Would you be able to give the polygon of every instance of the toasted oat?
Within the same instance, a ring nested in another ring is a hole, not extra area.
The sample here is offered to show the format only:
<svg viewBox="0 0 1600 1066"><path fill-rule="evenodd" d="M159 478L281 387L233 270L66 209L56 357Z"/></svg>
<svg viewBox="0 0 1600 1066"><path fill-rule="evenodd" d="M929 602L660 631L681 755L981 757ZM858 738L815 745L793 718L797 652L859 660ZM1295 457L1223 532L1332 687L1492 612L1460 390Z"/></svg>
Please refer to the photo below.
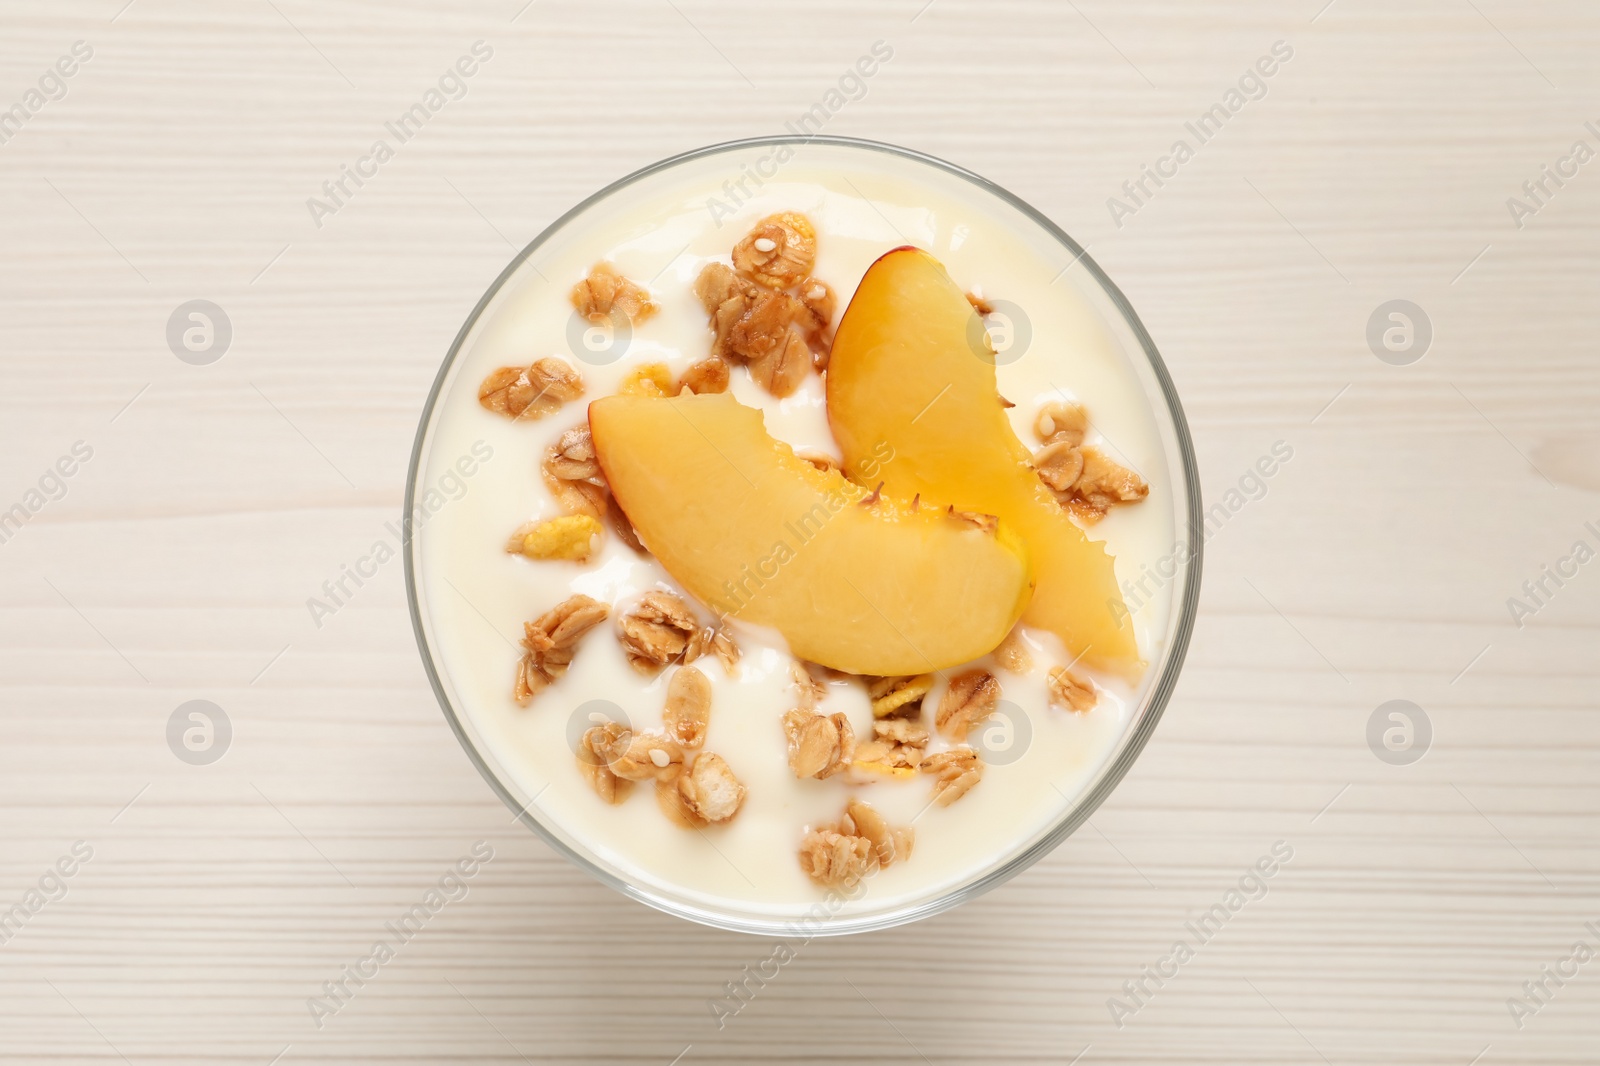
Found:
<svg viewBox="0 0 1600 1066"><path fill-rule="evenodd" d="M720 357L714 355L689 367L682 376L680 384L696 394L721 393L728 389L730 381L730 369L727 363Z"/></svg>
<svg viewBox="0 0 1600 1066"><path fill-rule="evenodd" d="M791 663L791 682L796 691L799 707L804 710L812 710L825 698L827 691L826 683L812 674L807 665L794 659Z"/></svg>
<svg viewBox="0 0 1600 1066"><path fill-rule="evenodd" d="M935 714L935 725L939 734L948 740L957 742L965 740L973 728L990 716L998 707L1001 691L1000 682L990 673L983 670L968 670L951 677L946 691Z"/></svg>
<svg viewBox="0 0 1600 1066"><path fill-rule="evenodd" d="M892 828L881 814L867 802L853 798L847 804L845 817L841 822L841 829L847 824L854 827L854 835L866 838L872 846L872 850L880 865L885 867L895 862L909 860L914 842L914 831L911 826Z"/></svg>
<svg viewBox="0 0 1600 1066"><path fill-rule="evenodd" d="M654 790L658 805L669 821L683 828L692 829L704 828L708 823L691 809L680 789L680 783L684 776L681 772L678 776L665 780L657 779L654 784Z"/></svg>
<svg viewBox="0 0 1600 1066"><path fill-rule="evenodd" d="M1078 446L1063 440L1046 445L1033 454L1032 463L1040 479L1057 494L1069 493L1084 471L1086 458Z"/></svg>
<svg viewBox="0 0 1600 1066"><path fill-rule="evenodd" d="M983 297L971 292L967 292L966 299L980 317L986 317L994 312L994 306Z"/></svg>
<svg viewBox="0 0 1600 1066"><path fill-rule="evenodd" d="M786 331L781 344L750 360L750 368L753 379L774 397L783 398L793 394L813 368L813 354L803 337L792 331Z"/></svg>
<svg viewBox="0 0 1600 1066"><path fill-rule="evenodd" d="M785 713L782 720L788 743L788 757L791 768L797 778L827 779L850 765L855 753L855 735L847 717L840 712L827 717L810 710L794 709Z"/></svg>
<svg viewBox="0 0 1600 1066"><path fill-rule="evenodd" d="M1091 710L1098 703L1098 693L1093 683L1063 667L1051 668L1048 677L1049 698L1052 704L1081 713Z"/></svg>
<svg viewBox="0 0 1600 1066"><path fill-rule="evenodd" d="M875 718L898 717L920 717L922 700L934 685L934 677L931 673L917 676L885 677L871 679L868 684L868 693Z"/></svg>
<svg viewBox="0 0 1600 1066"><path fill-rule="evenodd" d="M727 822L736 815L747 795L747 789L735 776L725 760L713 753L705 752L695 757L691 766L677 777L677 789L684 806L691 814L705 823L715 824Z"/></svg>
<svg viewBox="0 0 1600 1066"><path fill-rule="evenodd" d="M808 315L808 320L805 324L806 340L812 351L813 362L818 372L826 369L833 339L832 323L836 308L836 297L830 286L816 277L808 277L801 280L797 288L799 298Z"/></svg>
<svg viewBox="0 0 1600 1066"><path fill-rule="evenodd" d="M1111 507L1142 500L1148 496L1149 486L1138 474L1118 464L1093 447L1085 447L1081 449L1084 469L1072 487L1069 508L1076 517L1091 524L1103 517Z"/></svg>
<svg viewBox="0 0 1600 1066"><path fill-rule="evenodd" d="M579 313L593 323L611 317L613 311L620 311L630 322L637 323L646 320L658 310L645 289L619 274L609 263L598 263L591 270L587 278L577 284L571 292L572 303Z"/></svg>
<svg viewBox="0 0 1600 1066"><path fill-rule="evenodd" d="M1032 670L1032 657L1020 627L1013 629L994 651L993 656L999 666L1014 674L1026 674Z"/></svg>
<svg viewBox="0 0 1600 1066"><path fill-rule="evenodd" d="M606 618L609 609L606 605L585 595L577 594L550 609L533 621L524 624L525 633L522 643L525 653L519 663L513 696L520 703L525 703L534 695L548 686L565 673L571 662L578 642L582 636Z"/></svg>
<svg viewBox="0 0 1600 1066"><path fill-rule="evenodd" d="M914 771L922 761L930 739L929 732L913 721L905 718L876 719L873 728L873 739L857 745L853 763L858 767L870 770L879 765L895 770Z"/></svg>
<svg viewBox="0 0 1600 1066"><path fill-rule="evenodd" d="M621 735L610 739L605 747L595 749L606 761L610 771L618 777L627 780L670 780L676 777L685 762L686 754L682 745L662 732L642 731L636 732L624 731Z"/></svg>
<svg viewBox="0 0 1600 1066"><path fill-rule="evenodd" d="M599 519L607 513L609 498L608 489L594 452L588 423L581 423L562 434L555 444L547 448L541 467L541 477L562 510L569 514L583 514Z"/></svg>
<svg viewBox="0 0 1600 1066"><path fill-rule="evenodd" d="M799 853L801 870L816 883L826 886L850 886L860 881L872 869L875 859L871 841L864 837L844 834L832 827L823 826L809 831L802 838Z"/></svg>
<svg viewBox="0 0 1600 1066"><path fill-rule="evenodd" d="M541 522L523 523L510 537L505 548L508 552L519 553L533 559L546 560L587 561L597 546L602 530L600 522L586 513L562 516Z"/></svg>
<svg viewBox="0 0 1600 1066"><path fill-rule="evenodd" d="M547 357L538 360L526 368L502 367L490 373L481 384L479 391L480 404L488 410L516 419L525 418L538 419L554 411L567 402L579 398L585 389L582 377L571 365L559 358Z"/></svg>
<svg viewBox="0 0 1600 1066"><path fill-rule="evenodd" d="M620 394L653 397L673 396L677 391L670 370L664 363L654 362L636 365L624 377L618 389Z"/></svg>
<svg viewBox="0 0 1600 1066"><path fill-rule="evenodd" d="M999 522L998 516L981 512L959 511L952 506L947 507L946 515L951 519L976 528L988 534L993 535L997 533Z"/></svg>
<svg viewBox="0 0 1600 1066"><path fill-rule="evenodd" d="M740 297L753 297L757 290L748 280L740 277L735 271L725 264L713 262L704 267L694 283L694 291L709 315L715 316L720 308L730 300Z"/></svg>
<svg viewBox="0 0 1600 1066"><path fill-rule="evenodd" d="M735 676L742 653L738 645L725 626L716 629L711 636L710 647L720 662L725 672L731 677Z"/></svg>
<svg viewBox="0 0 1600 1066"><path fill-rule="evenodd" d="M667 735L689 750L698 750L704 743L711 708L712 692L710 682L700 670L691 666L682 666L677 669L669 680L663 722Z"/></svg>
<svg viewBox="0 0 1600 1066"><path fill-rule="evenodd" d="M618 619L619 637L629 662L643 673L655 673L672 661L693 661L708 643L694 614L682 598L671 592L657 589L646 593L634 608Z"/></svg>
<svg viewBox="0 0 1600 1066"><path fill-rule="evenodd" d="M816 254L816 233L809 219L797 212L784 212L763 218L733 249L733 265L739 272L770 288L781 289L790 287L810 273Z"/></svg>
<svg viewBox="0 0 1600 1066"><path fill-rule="evenodd" d="M627 731L620 724L609 721L590 728L582 735L576 755L579 770L599 797L607 803L616 804L623 802L634 782L620 778L611 771L602 752L608 750Z"/></svg>
<svg viewBox="0 0 1600 1066"><path fill-rule="evenodd" d="M965 794L982 778L983 766L974 748L963 745L929 756L921 762L921 771L935 776L934 800L942 806L948 806Z"/></svg>
<svg viewBox="0 0 1600 1066"><path fill-rule="evenodd" d="M1040 441L1047 443L1065 443L1076 447L1083 442L1088 426L1087 414L1079 403L1067 401L1053 401L1042 405L1036 417L1034 429Z"/></svg>

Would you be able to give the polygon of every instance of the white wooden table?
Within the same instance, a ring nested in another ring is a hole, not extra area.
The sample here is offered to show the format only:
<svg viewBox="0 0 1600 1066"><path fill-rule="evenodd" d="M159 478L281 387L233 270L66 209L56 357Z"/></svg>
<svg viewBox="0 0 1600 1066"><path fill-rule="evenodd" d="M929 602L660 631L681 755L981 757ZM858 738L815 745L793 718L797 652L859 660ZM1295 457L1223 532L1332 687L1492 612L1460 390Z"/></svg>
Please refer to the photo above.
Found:
<svg viewBox="0 0 1600 1066"><path fill-rule="evenodd" d="M1600 374L1595 355L1600 162L1580 167L1519 228L1506 203L1600 120L1600 14L1591 3L1451 0L1144 3L942 0L729 5L690 0L405 2L6 0L0 8L0 110L20 101L81 39L94 53L0 148L0 510L41 505L0 547L0 913L46 888L0 949L0 1062L517 1062L1594 1063L1600 1028L1600 960L1589 963L1518 1020L1506 1003L1583 941L1600 950L1597 681L1600 563L1585 564L1518 628L1506 601L1582 541L1600 548ZM388 534L421 401L459 322L516 248L592 189L663 155L738 136L782 132L880 38L895 55L825 131L900 142L976 169L1030 200L1080 238L1131 298L1168 359L1196 434L1207 498L1218 500L1280 439L1294 458L1209 540L1202 616L1183 682L1150 747L1093 824L1028 873L969 907L883 935L810 943L721 1031L706 1004L772 947L656 914L600 888L511 821L448 732L419 666L394 561L318 629L304 601ZM496 858L320 1030L306 1004L480 839ZM480 39L494 51L449 104L318 227L306 205ZM1294 859L1118 1028L1107 1006L1279 840ZM1118 228L1106 206L1281 39L1294 56ZM233 328L226 355L206 366L175 359L165 335L174 308L196 298L222 306ZM1421 361L1389 366L1365 340L1373 310L1397 298L1424 309L1433 339ZM1421 761L1392 766L1365 739L1375 708L1400 698L1424 708L1434 736ZM168 748L168 719L191 699L222 707L233 732L223 759L191 766ZM93 456L38 498L27 493L80 440Z"/></svg>

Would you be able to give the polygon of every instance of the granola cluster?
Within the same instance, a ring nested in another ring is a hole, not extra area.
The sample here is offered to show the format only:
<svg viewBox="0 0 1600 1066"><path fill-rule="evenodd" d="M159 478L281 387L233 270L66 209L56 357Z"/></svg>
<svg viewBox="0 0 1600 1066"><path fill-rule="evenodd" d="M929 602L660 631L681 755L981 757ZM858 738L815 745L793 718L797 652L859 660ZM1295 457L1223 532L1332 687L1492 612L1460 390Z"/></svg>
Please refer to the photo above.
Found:
<svg viewBox="0 0 1600 1066"><path fill-rule="evenodd" d="M914 843L914 830L910 827L891 827L878 811L864 801L852 798L838 822L811 827L802 837L799 858L802 871L819 885L834 887L850 887L878 869L910 858Z"/></svg>
<svg viewBox="0 0 1600 1066"><path fill-rule="evenodd" d="M582 396L585 388L581 375L565 360L555 357L545 357L526 367L501 367L490 373L480 385L479 402L486 409L513 419L539 419L555 411L565 404Z"/></svg>
<svg viewBox="0 0 1600 1066"><path fill-rule="evenodd" d="M643 287L619 274L610 264L601 262L595 265L585 279L576 284L570 294L571 302L578 313L592 323L598 323L620 314L633 324L643 322L659 310Z"/></svg>
<svg viewBox="0 0 1600 1066"><path fill-rule="evenodd" d="M809 709L797 708L784 713L782 722L788 745L789 766L797 778L827 779L850 766L856 750L854 731L846 715L839 713L826 716Z"/></svg>
<svg viewBox="0 0 1600 1066"><path fill-rule="evenodd" d="M672 823L694 829L728 822L739 812L748 791L722 756L703 750L711 709L711 689L708 681L694 666L677 669L669 683L662 731L634 731L613 721L600 722L584 732L575 754L579 770L602 801L615 804L624 801L635 782L652 781L659 806Z"/></svg>
<svg viewBox="0 0 1600 1066"><path fill-rule="evenodd" d="M726 627L702 626L694 612L683 598L670 591L658 589L646 593L635 606L618 619L618 634L628 660L640 672L653 675L672 662L691 663L708 652L715 654L728 673L733 673L742 653Z"/></svg>
<svg viewBox="0 0 1600 1066"><path fill-rule="evenodd" d="M830 286L811 275L816 253L816 232L803 214L786 211L761 220L733 249L732 267L721 263L707 264L695 282L695 292L707 312L714 335L711 359L690 369L689 375L711 375L713 381L726 381L726 367L731 363L748 365L753 379L774 396L790 396L812 370L825 368L832 343L832 323L837 300Z"/></svg>
<svg viewBox="0 0 1600 1066"><path fill-rule="evenodd" d="M570 597L530 622L525 623L522 644L525 653L518 664L513 693L518 703L525 703L564 674L569 667L581 638L608 616L607 605L579 593Z"/></svg>
<svg viewBox="0 0 1600 1066"><path fill-rule="evenodd" d="M1113 507L1140 501L1148 496L1149 486L1137 473L1119 465L1098 448L1083 444L1088 426L1087 414L1080 404L1056 400L1041 407L1034 424L1035 433L1044 445L1033 455L1033 465L1041 480L1074 517L1087 524L1098 522Z"/></svg>

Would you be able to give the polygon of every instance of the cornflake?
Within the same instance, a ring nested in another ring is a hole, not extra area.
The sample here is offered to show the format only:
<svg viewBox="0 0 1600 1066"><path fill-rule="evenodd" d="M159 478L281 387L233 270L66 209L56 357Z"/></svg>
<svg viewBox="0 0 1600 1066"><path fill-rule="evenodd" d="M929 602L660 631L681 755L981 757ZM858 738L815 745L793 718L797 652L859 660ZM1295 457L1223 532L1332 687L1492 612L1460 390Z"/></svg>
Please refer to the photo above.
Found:
<svg viewBox="0 0 1600 1066"><path fill-rule="evenodd" d="M940 806L948 806L964 795L980 780L984 768L976 751L970 747L963 745L937 753L922 760L921 771L935 777L934 799Z"/></svg>
<svg viewBox="0 0 1600 1066"><path fill-rule="evenodd" d="M553 412L566 403L582 396L585 387L581 375L561 358L547 357L534 362L529 368L502 367L490 373L481 384L479 391L479 403L488 410L515 419L527 418L538 419Z"/></svg>
<svg viewBox="0 0 1600 1066"><path fill-rule="evenodd" d="M526 702L565 673L571 663L578 642L584 634L605 619L609 610L608 606L585 595L577 594L555 606L535 620L524 624L525 633L522 643L525 653L518 665L513 697L520 703Z"/></svg>
<svg viewBox="0 0 1600 1066"><path fill-rule="evenodd" d="M601 523L595 518L586 514L562 516L542 522L528 522L519 527L508 540L505 550L539 560L560 560L584 562L591 556L602 532Z"/></svg>
<svg viewBox="0 0 1600 1066"><path fill-rule="evenodd" d="M906 717L920 717L922 700L933 687L934 679L932 674L909 676L872 678L868 683L868 693L875 719L893 716Z"/></svg>

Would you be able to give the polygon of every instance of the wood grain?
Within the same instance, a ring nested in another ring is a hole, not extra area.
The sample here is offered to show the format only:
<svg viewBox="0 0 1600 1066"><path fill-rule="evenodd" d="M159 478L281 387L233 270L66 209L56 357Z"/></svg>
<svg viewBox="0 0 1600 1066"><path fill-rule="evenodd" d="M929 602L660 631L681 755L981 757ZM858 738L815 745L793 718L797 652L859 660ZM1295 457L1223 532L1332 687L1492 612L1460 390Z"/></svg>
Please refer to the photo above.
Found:
<svg viewBox="0 0 1600 1066"><path fill-rule="evenodd" d="M0 8L0 105L10 106L78 39L95 55L0 152L0 510L81 439L95 454L0 554L0 911L81 839L95 855L0 951L0 1061L27 1063L599 1062L1590 1063L1600 1031L1600 963L1590 963L1518 1030L1505 1003L1600 920L1596 581L1586 568L1519 630L1505 602L1600 519L1600 370L1594 358L1600 163L1586 166L1518 229L1505 204L1600 119L1600 12L1574 0L1523 8L1500 0L1068 3L956 0L739 6L683 0L433 2L6 1ZM825 128L924 149L985 173L1063 223L1125 289L1166 356L1195 430L1207 497L1218 498L1278 439L1295 457L1208 541L1202 619L1181 686L1149 749L1092 824L1015 882L943 917L884 934L809 943L720 1030L707 1005L773 948L659 915L600 888L511 823L447 731L417 662L396 562L319 629L303 603L398 514L409 446L426 389L460 321L515 249L592 189L658 157L706 143L783 130L879 38L895 57ZM496 850L464 900L447 908L319 1030L305 1004L478 839ZM477 39L495 53L455 100L320 229L304 204ZM1105 205L1279 39L1295 52L1255 99L1119 229ZM1106 1005L1280 839L1295 858L1120 1029ZM220 303L235 327L227 357L209 367L179 363L163 338L172 308L195 297ZM1364 741L1368 716L1397 697L1424 706L1435 730L1432 751L1407 768L1379 762ZM166 719L190 698L222 705L235 731L222 762L189 767L166 748ZM1400 297L1426 309L1435 339L1420 363L1386 366L1363 339L1374 307Z"/></svg>

